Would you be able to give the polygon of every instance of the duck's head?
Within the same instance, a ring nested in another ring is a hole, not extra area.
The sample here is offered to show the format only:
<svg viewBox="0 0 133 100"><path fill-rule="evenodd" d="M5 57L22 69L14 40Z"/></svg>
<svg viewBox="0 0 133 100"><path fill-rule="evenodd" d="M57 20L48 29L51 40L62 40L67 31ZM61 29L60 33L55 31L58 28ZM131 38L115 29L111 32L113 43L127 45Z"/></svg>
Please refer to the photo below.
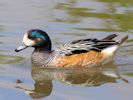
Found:
<svg viewBox="0 0 133 100"><path fill-rule="evenodd" d="M49 37L46 32L43 31L38 29L32 29L28 31L24 34L24 35L22 43L17 49L14 50L17 52L18 52L28 47L35 47L33 48L37 49L49 50L50 52L51 49L51 41Z"/></svg>

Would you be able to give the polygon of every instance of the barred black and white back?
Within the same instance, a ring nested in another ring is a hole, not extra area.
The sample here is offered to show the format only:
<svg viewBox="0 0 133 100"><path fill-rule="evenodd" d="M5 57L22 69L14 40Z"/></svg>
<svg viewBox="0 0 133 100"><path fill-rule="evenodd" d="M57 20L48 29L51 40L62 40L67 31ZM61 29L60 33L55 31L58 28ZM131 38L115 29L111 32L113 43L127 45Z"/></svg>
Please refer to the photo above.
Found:
<svg viewBox="0 0 133 100"><path fill-rule="evenodd" d="M91 51L89 50L93 50L99 52L105 52L109 53L113 52L112 53L116 51L118 48L120 44L122 44L126 39L127 41L128 36L126 36L122 39L118 41L112 40L114 38L118 35L115 34L111 34L113 35L110 35L106 37L105 38L100 40L95 38L87 39L83 39L74 41L70 43L67 43L63 45L57 49L55 50L58 51L60 55L65 56L69 56L74 54L85 53Z"/></svg>

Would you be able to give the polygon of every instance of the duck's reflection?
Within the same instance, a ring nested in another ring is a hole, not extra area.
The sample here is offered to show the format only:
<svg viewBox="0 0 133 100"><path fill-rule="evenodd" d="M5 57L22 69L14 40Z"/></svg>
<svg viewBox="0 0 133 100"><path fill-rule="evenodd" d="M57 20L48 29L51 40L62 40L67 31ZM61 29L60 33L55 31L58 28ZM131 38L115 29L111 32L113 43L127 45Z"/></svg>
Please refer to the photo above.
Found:
<svg viewBox="0 0 133 100"><path fill-rule="evenodd" d="M111 82L115 83L118 79L121 79L127 82L125 79L121 78L116 68L117 67L103 67L97 68L79 69L54 69L42 68L34 66L32 68L32 78L33 78L35 82L34 86L34 90L32 90L24 89L26 94L27 94L31 97L35 99L37 99L45 97L50 95L52 91L53 87L52 82L52 80L57 80L66 84L73 85L85 86L87 87L98 86L102 84Z"/></svg>
<svg viewBox="0 0 133 100"><path fill-rule="evenodd" d="M52 91L52 84L51 80L46 80L48 81L36 81L34 85L34 90L26 90L25 93L34 99L37 99L45 97L50 95Z"/></svg>

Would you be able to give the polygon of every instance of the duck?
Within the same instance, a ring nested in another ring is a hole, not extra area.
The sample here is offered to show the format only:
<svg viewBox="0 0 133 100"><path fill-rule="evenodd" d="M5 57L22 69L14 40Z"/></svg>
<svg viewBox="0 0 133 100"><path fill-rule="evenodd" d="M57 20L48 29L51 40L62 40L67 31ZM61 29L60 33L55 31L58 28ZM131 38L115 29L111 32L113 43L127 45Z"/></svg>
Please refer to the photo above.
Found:
<svg viewBox="0 0 133 100"><path fill-rule="evenodd" d="M31 56L32 62L34 65L49 68L86 68L96 66L100 66L108 63L112 61L119 47L128 39L128 35L125 36L119 40L115 40L113 39L119 35L113 34L109 35L101 39L93 38L82 39L76 40L73 41L60 46L54 50L52 50L52 43L50 38L46 32L42 30L38 29L31 29L24 33L22 43L19 47L14 50L17 52L18 52L25 49L29 47L33 47L35 48Z"/></svg>

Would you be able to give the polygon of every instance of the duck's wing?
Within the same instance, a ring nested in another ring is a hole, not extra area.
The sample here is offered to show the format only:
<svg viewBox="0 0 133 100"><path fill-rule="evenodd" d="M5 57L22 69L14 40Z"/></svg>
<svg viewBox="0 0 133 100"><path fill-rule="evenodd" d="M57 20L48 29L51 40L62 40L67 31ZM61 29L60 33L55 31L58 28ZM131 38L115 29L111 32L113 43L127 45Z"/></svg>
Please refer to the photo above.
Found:
<svg viewBox="0 0 133 100"><path fill-rule="evenodd" d="M109 40L105 39L100 40L93 38L95 39L87 39L77 40L70 43L65 44L57 49L56 51L57 51L61 54L59 55L69 56L75 54L83 53L88 52L91 50L93 50L99 52L100 52L104 49L108 47L113 45L117 45L119 43L113 40Z"/></svg>
<svg viewBox="0 0 133 100"><path fill-rule="evenodd" d="M101 40L111 40L118 36L119 35L114 34L110 34L112 35L109 35L106 37Z"/></svg>

